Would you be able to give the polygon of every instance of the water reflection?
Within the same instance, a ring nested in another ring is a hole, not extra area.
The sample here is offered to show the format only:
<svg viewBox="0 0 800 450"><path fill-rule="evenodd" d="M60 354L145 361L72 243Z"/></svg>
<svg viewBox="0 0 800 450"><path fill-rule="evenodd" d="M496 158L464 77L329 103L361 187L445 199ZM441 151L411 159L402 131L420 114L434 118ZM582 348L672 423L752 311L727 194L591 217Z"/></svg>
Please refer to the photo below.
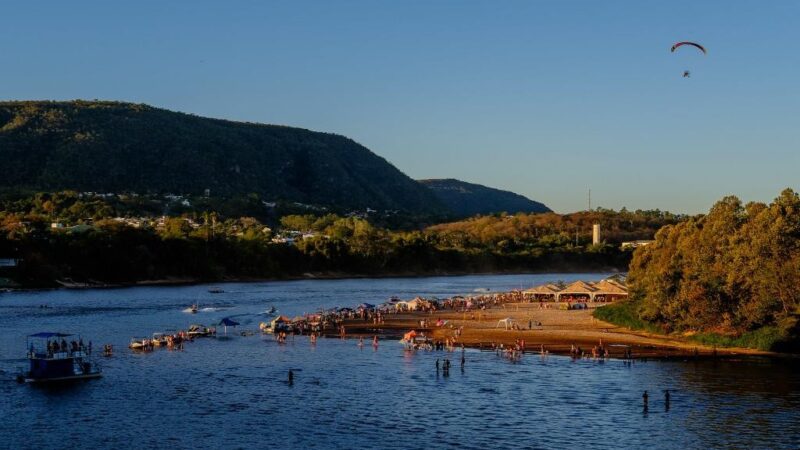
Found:
<svg viewBox="0 0 800 450"><path fill-rule="evenodd" d="M226 293L211 295L201 286L0 294L0 418L0 434L9 448L65 447L100 448L212 447L259 448L276 445L286 448L485 448L510 447L541 448L797 448L800 440L795 424L800 423L800 373L794 363L767 360L627 363L620 361L573 360L553 355L527 354L516 364L489 351L466 350L464 372L460 368L461 352L408 352L389 339L371 352L359 348L356 340L321 339L313 346L307 337L297 337L282 345L268 337L232 335L229 340L197 340L180 351L158 351L146 354L120 353L104 362L106 377L68 389L38 389L15 384L10 377L24 349L24 334L49 329L75 330L92 339L124 349L129 336L182 327L194 322L210 324L229 314L253 328L268 305L275 305L280 313L292 316L323 307L381 301L390 296L466 294L476 287L499 290L570 277L564 275L315 281L224 285ZM181 311L194 301L212 310L191 315ZM436 370L436 360L451 360L449 377ZM648 410L644 415L641 394L649 391ZM662 392L671 390L669 408ZM40 303L53 307L39 312ZM293 371L293 384L288 383L289 370Z"/></svg>

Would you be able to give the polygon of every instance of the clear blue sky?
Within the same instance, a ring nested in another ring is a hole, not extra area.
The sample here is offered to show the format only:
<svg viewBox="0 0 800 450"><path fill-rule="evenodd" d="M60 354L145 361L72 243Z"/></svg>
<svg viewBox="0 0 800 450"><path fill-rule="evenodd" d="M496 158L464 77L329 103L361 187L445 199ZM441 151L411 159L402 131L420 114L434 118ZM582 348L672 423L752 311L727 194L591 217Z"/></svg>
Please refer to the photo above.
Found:
<svg viewBox="0 0 800 450"><path fill-rule="evenodd" d="M744 200L770 201L785 187L800 189L800 2L788 1L455 1L188 1L70 2L60 1L9 2L0 13L0 99L103 99L133 101L213 117L288 125L343 134L365 145L414 178L452 177L519 192L564 213L586 208L586 189L592 188L593 206L666 209L678 212L704 212L721 196L734 193ZM706 58L689 48L672 55L668 48L676 40L697 40L710 50ZM693 71L690 80L680 77L685 68Z"/></svg>

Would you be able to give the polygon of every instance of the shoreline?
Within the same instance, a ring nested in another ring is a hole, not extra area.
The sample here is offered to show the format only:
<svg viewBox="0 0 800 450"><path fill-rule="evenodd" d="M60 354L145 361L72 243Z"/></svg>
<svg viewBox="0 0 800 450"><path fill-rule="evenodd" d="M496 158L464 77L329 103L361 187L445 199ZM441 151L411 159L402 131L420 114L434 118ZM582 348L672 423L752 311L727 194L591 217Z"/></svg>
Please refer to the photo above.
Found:
<svg viewBox="0 0 800 450"><path fill-rule="evenodd" d="M448 277L506 275L574 274L592 274L623 273L627 271L618 268L592 269L573 269L567 270L541 270L525 271L517 270L478 272L464 271L438 271L421 273L415 272L394 272L382 274L364 274L337 272L308 272L301 275L278 277L234 277L217 280L206 280L195 278L170 277L162 279L136 281L115 283L95 282L79 282L60 280L55 281L59 286L6 288L6 292L27 291L43 291L63 289L77 290L86 289L112 289L142 286L192 286L209 284L240 283L252 283L282 281L315 280L377 279L407 278Z"/></svg>
<svg viewBox="0 0 800 450"><path fill-rule="evenodd" d="M711 347L699 344L677 336L659 335L631 330L593 318L592 312L595 308L580 310L564 310L553 308L540 309L538 303L507 303L484 310L465 313L451 310L442 310L434 312L410 312L388 315L382 325L355 319L346 320L344 324L347 334L366 335L375 333L397 335L414 330L437 342L455 338L455 345L484 350L492 350L501 345L506 349L524 340L526 353L540 353L543 348L547 354L569 355L573 345L580 348L590 359L592 347L602 343L609 351L609 358L624 359L625 352L629 350L635 360L647 359L682 360L716 358L734 358L742 356L759 356L797 359L797 355L734 347ZM497 323L510 317L521 329L505 329ZM426 327L420 327L420 321L426 319L430 322ZM443 326L435 326L439 319L448 322Z"/></svg>

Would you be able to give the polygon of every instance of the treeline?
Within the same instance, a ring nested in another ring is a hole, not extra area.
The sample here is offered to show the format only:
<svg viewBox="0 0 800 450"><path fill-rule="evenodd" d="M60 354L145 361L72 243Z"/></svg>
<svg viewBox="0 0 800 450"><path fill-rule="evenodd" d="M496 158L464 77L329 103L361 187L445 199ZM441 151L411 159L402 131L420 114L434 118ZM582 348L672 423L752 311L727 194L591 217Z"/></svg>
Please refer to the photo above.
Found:
<svg viewBox="0 0 800 450"><path fill-rule="evenodd" d="M551 246L567 246L577 238L579 246L591 241L593 224L601 224L601 240L615 245L625 241L646 240L652 239L656 232L663 226L677 223L687 217L658 210L643 210L629 211L624 208L619 211L600 208L595 210L564 214L549 213L531 214L518 213L514 215L500 214L481 216L462 221L440 224L428 228L429 232L437 234L452 242L454 246L464 246L507 245L518 246L522 243L534 243Z"/></svg>
<svg viewBox="0 0 800 450"><path fill-rule="evenodd" d="M208 212L198 217L166 217L135 227L119 220L103 219L64 228L53 228L43 215L0 212L0 248L22 260L14 275L17 282L29 286L53 285L58 279L78 282L120 283L171 278L214 280L238 278L280 278L301 276L310 273L335 275L404 275L517 271L624 270L630 259L630 252L620 250L617 244L591 245L590 238L583 233L576 242L572 235L555 229L549 234L513 236L501 233L493 237L486 232L474 235L462 232L464 239L454 240L452 234L436 227L412 231L393 231L355 217L300 215L284 216L275 231L253 218L226 218ZM524 217L500 215L491 219L504 222Z"/></svg>
<svg viewBox="0 0 800 450"><path fill-rule="evenodd" d="M636 250L630 267L629 282L634 310L639 319L659 325L663 331L697 331L735 337L750 336L760 348L776 348L798 341L798 316L800 305L800 196L788 188L770 204L750 203L745 205L736 197L727 197L716 203L706 215L667 226L657 233L655 243Z"/></svg>
<svg viewBox="0 0 800 450"><path fill-rule="evenodd" d="M49 192L37 192L21 189L0 189L0 217L11 215L28 220L44 220L63 223L67 225L83 224L112 217L123 217L132 218L165 216L198 219L212 210L218 216L227 218L252 217L271 227L277 226L281 217L292 215L301 215L311 210L318 214L328 212L327 208L290 202L268 202L261 196L255 193L235 196L187 196L127 193L112 194L98 193L82 193L72 190ZM367 217L371 223L393 229L415 229L447 219L448 214L419 214L400 211L373 211L369 214L365 211L358 211L363 217Z"/></svg>

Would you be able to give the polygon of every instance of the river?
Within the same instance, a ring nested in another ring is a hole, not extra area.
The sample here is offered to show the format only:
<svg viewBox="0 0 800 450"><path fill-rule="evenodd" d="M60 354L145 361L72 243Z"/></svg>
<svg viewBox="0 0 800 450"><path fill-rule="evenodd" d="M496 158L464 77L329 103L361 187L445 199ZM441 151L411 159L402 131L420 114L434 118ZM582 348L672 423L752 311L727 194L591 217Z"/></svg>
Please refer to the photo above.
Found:
<svg viewBox="0 0 800 450"><path fill-rule="evenodd" d="M605 274L541 274L411 278L324 280L219 284L225 293L211 294L208 285L0 293L0 448L342 448L430 449L543 448L800 448L800 367L796 362L748 357L733 361L641 362L574 360L566 357L527 354L516 364L487 351L467 350L464 371L456 364L448 377L436 373L435 359L461 357L443 352L406 352L396 341L382 340L378 348L359 348L354 340L322 339L313 347L307 337L296 336L282 346L267 336L239 336L241 329L255 329L271 304L288 317L329 307L382 302L394 295L404 298L466 294L479 290L500 291L558 280L597 280ZM105 377L67 387L43 388L17 384L13 376L25 363L26 335L42 331L78 332L96 348L110 342L117 350L113 357L101 359ZM131 336L149 336L152 332L185 328L192 323L216 324L222 317L232 317L243 324L227 339L197 339L180 351L158 350L142 355L125 349ZM200 302L200 312L194 316L182 311L193 302ZM646 389L650 393L649 409L643 409L641 395ZM662 392L667 388L673 394L667 409ZM286 383L288 370L295 371L294 384Z"/></svg>

